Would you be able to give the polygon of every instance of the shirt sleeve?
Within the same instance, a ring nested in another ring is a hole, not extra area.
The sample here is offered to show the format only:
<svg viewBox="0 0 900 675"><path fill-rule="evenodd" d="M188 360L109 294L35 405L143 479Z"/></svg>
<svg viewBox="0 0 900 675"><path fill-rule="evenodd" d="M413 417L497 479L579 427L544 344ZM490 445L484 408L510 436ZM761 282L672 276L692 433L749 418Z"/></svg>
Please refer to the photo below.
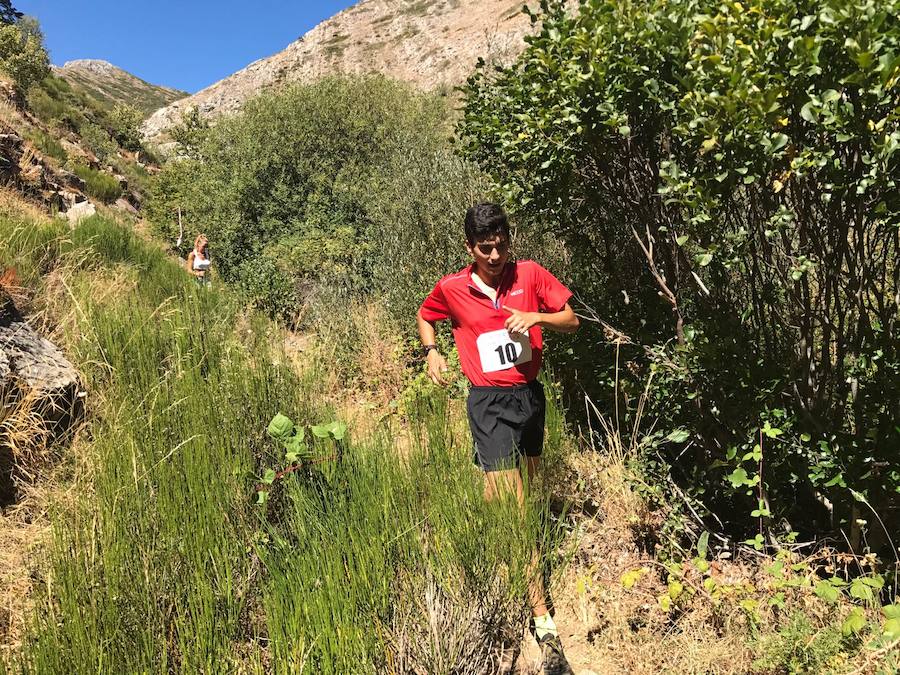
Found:
<svg viewBox="0 0 900 675"><path fill-rule="evenodd" d="M450 318L450 310L439 281L432 291L424 300L420 308L420 312L423 318L428 321L438 321Z"/></svg>
<svg viewBox="0 0 900 675"><path fill-rule="evenodd" d="M534 262L536 279L535 280L537 294L541 310L551 314L562 310L573 295L571 291L546 269Z"/></svg>

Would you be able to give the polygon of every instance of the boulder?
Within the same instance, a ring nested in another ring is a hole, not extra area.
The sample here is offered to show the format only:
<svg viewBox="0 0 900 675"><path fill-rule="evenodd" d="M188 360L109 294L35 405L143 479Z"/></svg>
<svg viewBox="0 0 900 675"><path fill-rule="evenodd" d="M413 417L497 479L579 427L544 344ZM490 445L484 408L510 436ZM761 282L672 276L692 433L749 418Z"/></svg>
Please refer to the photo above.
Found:
<svg viewBox="0 0 900 675"><path fill-rule="evenodd" d="M10 298L0 285L0 400L5 407L15 410L20 405L27 406L27 426L13 430L17 436L26 435L40 446L46 447L66 437L84 413L83 396L77 371L56 346L33 329L21 315ZM15 476L21 475L27 476L29 471L22 465L29 462L28 455L20 456L13 445L7 445L0 440L0 508L15 501ZM27 446L31 441L25 438L18 438Z"/></svg>
<svg viewBox="0 0 900 675"><path fill-rule="evenodd" d="M96 207L89 201L85 201L74 204L65 214L65 215L69 222L70 227L74 228L83 220L96 214Z"/></svg>
<svg viewBox="0 0 900 675"><path fill-rule="evenodd" d="M74 173L64 170L59 170L58 173L59 179L68 187L76 190L82 192L86 189L85 181Z"/></svg>
<svg viewBox="0 0 900 675"><path fill-rule="evenodd" d="M125 198L121 197L114 202L114 207L115 207L132 215L138 215L138 210Z"/></svg>

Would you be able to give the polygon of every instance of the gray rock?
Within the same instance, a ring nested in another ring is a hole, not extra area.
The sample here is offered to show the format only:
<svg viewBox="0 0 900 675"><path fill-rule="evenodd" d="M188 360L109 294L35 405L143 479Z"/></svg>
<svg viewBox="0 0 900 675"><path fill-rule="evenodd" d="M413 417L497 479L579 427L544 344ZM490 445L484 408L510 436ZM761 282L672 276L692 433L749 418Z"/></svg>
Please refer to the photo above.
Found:
<svg viewBox="0 0 900 675"><path fill-rule="evenodd" d="M70 227L74 228L83 220L96 214L96 207L89 201L83 201L72 206L65 214L66 218L69 220Z"/></svg>
<svg viewBox="0 0 900 675"><path fill-rule="evenodd" d="M137 215L138 211L127 199L119 197L114 204L114 207L133 215Z"/></svg>

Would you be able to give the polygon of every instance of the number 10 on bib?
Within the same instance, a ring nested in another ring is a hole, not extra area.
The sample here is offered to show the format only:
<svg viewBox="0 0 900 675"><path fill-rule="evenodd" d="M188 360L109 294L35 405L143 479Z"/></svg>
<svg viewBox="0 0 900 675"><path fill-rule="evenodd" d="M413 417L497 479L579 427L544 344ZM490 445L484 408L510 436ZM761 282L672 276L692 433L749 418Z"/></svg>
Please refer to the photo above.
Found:
<svg viewBox="0 0 900 675"><path fill-rule="evenodd" d="M531 361L532 351L529 336L521 334L510 334L508 330L503 329L478 335L476 342L483 372L488 373L508 369L514 366Z"/></svg>

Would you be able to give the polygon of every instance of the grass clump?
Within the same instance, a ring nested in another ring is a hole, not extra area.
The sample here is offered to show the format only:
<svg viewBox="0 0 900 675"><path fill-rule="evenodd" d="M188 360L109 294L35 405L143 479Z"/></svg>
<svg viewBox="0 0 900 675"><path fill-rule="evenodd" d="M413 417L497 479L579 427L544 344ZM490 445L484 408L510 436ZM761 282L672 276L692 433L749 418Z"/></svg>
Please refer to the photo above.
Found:
<svg viewBox="0 0 900 675"><path fill-rule="evenodd" d="M54 136L41 129L37 129L27 135L30 141L45 155L55 158L61 162L65 162L69 157L65 149L58 139Z"/></svg>
<svg viewBox="0 0 900 675"><path fill-rule="evenodd" d="M92 197L106 203L112 203L122 195L122 188L119 180L112 176L84 165L76 165L74 169L75 174L85 181L85 190Z"/></svg>
<svg viewBox="0 0 900 675"><path fill-rule="evenodd" d="M758 641L758 651L763 655L753 663L754 667L764 672L795 673L827 672L836 668L842 661L846 664L848 643L859 641L854 638L847 638L841 633L840 626L836 624L817 629L803 612L798 612L790 616L786 625L777 632Z"/></svg>

